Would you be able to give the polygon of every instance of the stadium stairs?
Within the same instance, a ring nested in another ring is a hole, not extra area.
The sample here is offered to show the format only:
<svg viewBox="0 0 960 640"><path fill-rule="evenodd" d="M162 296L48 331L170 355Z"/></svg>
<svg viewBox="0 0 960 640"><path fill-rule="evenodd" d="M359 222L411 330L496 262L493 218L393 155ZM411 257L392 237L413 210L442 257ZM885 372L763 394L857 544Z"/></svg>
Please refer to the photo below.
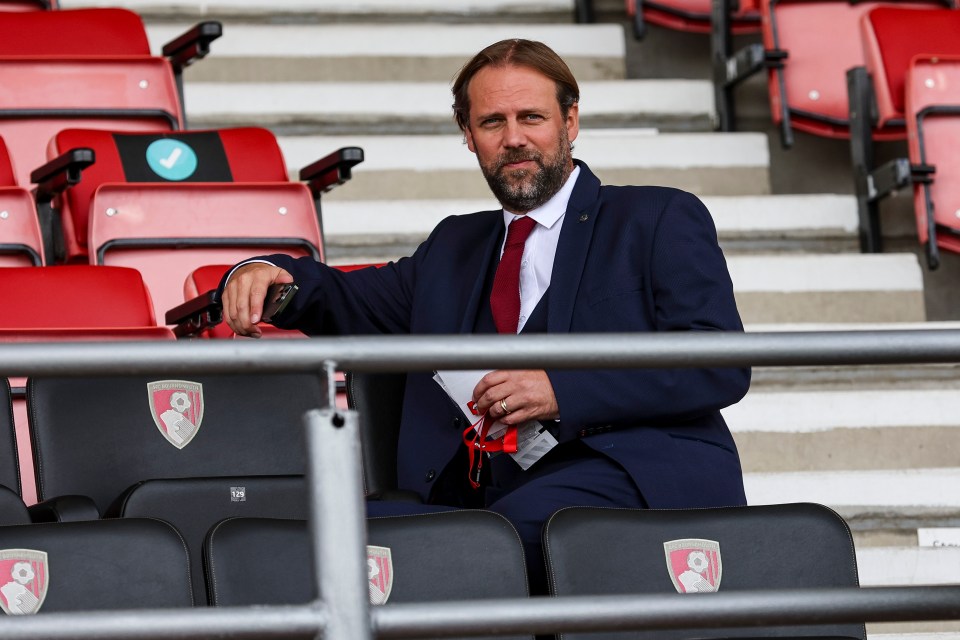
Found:
<svg viewBox="0 0 960 640"><path fill-rule="evenodd" d="M644 43L633 42L620 0L598 1L598 24L572 25L572 0L438 0L415 2L388 0L278 0L269 3L240 0L120 0L116 2L62 0L65 6L119 4L143 13L156 47L199 17L223 20L225 33L205 62L186 71L186 97L191 127L254 124L271 127L279 136L289 167L303 166L320 150L355 144L366 149L349 187L332 192L323 205L330 262L380 262L408 253L443 216L495 206L450 116L448 84L462 62L482 47L501 38L520 36L547 41L570 62L582 86L582 129L574 151L606 182L675 185L700 195L713 213L729 263L741 311L749 330L953 327L960 314L954 286L960 270L951 262L933 277L917 261L910 210L884 212L891 251L877 256L857 253L856 216L846 143L798 135L794 150L783 151L769 119L762 77L742 87L740 133L715 134L707 37L651 28ZM955 583L960 547L919 546L944 532L928 530L960 526L959 383L956 366L910 367L756 369L754 386L745 401L725 411L744 460L749 500L754 503L814 501L835 507L854 528L863 585ZM960 623L868 625L874 638L934 638L960 631Z"/></svg>

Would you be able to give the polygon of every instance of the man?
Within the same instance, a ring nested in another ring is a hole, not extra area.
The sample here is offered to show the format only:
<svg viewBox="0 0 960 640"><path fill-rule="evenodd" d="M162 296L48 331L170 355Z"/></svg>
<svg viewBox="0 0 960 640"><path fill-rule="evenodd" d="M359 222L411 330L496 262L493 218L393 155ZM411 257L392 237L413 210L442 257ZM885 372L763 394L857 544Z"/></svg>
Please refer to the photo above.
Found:
<svg viewBox="0 0 960 640"><path fill-rule="evenodd" d="M510 39L489 46L464 66L454 84L454 113L467 142L502 209L444 219L413 255L381 268L342 273L310 260L273 255L239 267L230 275L222 297L226 321L238 334L255 336L267 286L296 280L301 290L275 324L313 334L415 334L621 332L742 330L727 270L709 213L693 195L665 187L603 187L585 164L571 157L571 144L579 132L578 85L564 62L543 43ZM539 561L541 527L552 512L569 505L669 508L724 506L745 504L738 453L718 410L740 400L749 386L749 369L678 369L666 370L495 371L482 377L472 393L479 414L513 427L538 419L558 443L527 470L521 469L508 454L487 458L463 432L468 427L457 407L429 374L411 374L406 385L398 457L399 488L416 491L427 504L457 507L486 506L514 522L527 549L534 585L543 585ZM529 236L515 241L514 218Z"/></svg>

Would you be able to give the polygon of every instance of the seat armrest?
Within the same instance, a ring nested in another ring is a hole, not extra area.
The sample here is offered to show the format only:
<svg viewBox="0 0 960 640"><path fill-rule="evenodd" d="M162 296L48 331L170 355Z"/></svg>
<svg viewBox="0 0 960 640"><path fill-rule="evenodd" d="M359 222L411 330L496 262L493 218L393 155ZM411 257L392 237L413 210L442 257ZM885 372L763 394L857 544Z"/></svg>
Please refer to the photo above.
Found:
<svg viewBox="0 0 960 640"><path fill-rule="evenodd" d="M95 162L95 154L93 150L88 148L75 148L68 151L31 172L30 177L32 183L37 184L35 195L37 203L48 203L68 188L80 182L82 170L86 168Z"/></svg>
<svg viewBox="0 0 960 640"><path fill-rule="evenodd" d="M207 329L220 324L222 320L222 306L215 289L206 292L167 311L165 315L165 323L169 325L176 325L173 331L177 338L183 338L196 337Z"/></svg>
<svg viewBox="0 0 960 640"><path fill-rule="evenodd" d="M222 36L222 23L215 21L205 21L198 24L178 37L163 46L162 55L168 59L177 74L196 61L205 57L210 52L210 43Z"/></svg>
<svg viewBox="0 0 960 640"><path fill-rule="evenodd" d="M362 148L356 147L344 147L302 169L299 174L300 180L306 181L315 199L321 194L332 189L337 186L344 183L350 179L352 167L364 161L364 153Z"/></svg>
<svg viewBox="0 0 960 640"><path fill-rule="evenodd" d="M423 503L419 494L413 491L396 489L389 489L382 491L373 493L365 496L366 500L371 501L383 501L413 503Z"/></svg>
<svg viewBox="0 0 960 640"><path fill-rule="evenodd" d="M101 515L93 500L87 496L77 495L66 495L49 499L28 507L29 512L32 522L37 523L64 522L73 522L100 519Z"/></svg>

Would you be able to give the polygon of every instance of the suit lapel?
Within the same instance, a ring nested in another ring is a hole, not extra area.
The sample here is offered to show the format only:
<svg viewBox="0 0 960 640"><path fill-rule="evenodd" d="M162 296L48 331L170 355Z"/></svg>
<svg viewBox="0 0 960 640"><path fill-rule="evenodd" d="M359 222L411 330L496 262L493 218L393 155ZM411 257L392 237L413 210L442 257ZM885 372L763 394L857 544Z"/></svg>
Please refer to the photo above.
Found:
<svg viewBox="0 0 960 640"><path fill-rule="evenodd" d="M486 239L480 238L479 242L483 243L483 251L477 265L464 270L464 277L467 282L472 278L473 286L461 323L459 333L472 333L474 329L487 275L491 268L491 262L495 256L499 257L499 245L502 241L504 230L502 212L497 211L495 216L491 215L491 219L495 222L491 227Z"/></svg>
<svg viewBox="0 0 960 640"><path fill-rule="evenodd" d="M550 333L567 333L570 329L574 306L600 206L599 194L600 182L584 163L576 161L580 168L580 173L566 210L559 239L551 277L547 329Z"/></svg>

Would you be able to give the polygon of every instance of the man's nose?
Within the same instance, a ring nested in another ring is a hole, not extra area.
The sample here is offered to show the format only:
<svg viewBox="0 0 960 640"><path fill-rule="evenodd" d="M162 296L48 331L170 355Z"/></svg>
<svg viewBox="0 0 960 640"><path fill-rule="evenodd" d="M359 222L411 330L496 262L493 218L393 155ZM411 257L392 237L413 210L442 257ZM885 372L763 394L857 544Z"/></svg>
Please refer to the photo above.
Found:
<svg viewBox="0 0 960 640"><path fill-rule="evenodd" d="M508 148L513 148L525 146L526 142L526 135L519 123L513 120L509 120L506 124L504 131L503 145Z"/></svg>

